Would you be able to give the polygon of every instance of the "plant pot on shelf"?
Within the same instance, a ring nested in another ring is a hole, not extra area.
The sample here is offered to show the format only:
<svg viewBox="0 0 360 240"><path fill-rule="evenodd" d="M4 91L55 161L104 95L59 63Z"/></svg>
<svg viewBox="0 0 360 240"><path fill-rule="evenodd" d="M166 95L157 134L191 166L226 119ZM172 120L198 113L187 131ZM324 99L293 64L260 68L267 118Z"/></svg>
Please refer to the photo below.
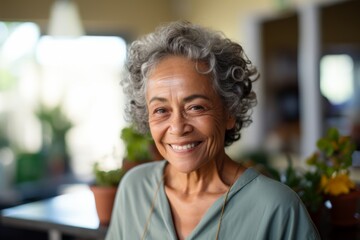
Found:
<svg viewBox="0 0 360 240"><path fill-rule="evenodd" d="M97 212L100 222L100 223L105 225L109 224L116 194L117 189L120 182L122 178L125 173L123 169L119 168L114 169L110 170L103 170L100 166L98 162L94 164L93 171L95 176L95 180L94 184L90 185L90 189L93 193Z"/></svg>
<svg viewBox="0 0 360 240"><path fill-rule="evenodd" d="M332 225L342 227L351 227L356 225L360 223L360 215L358 209L358 203L360 199L360 190L354 190L346 194L342 194L338 196L327 196L327 199L331 202L331 207L329 211L330 213L330 221Z"/></svg>
<svg viewBox="0 0 360 240"><path fill-rule="evenodd" d="M353 226L359 223L357 208L357 204L359 197L359 190L356 189L356 184L350 177L350 169L352 165L352 156L355 149L355 145L352 141L350 136L341 136L337 128L329 128L325 137L320 138L316 143L318 150L311 155L306 161L308 165L313 166L315 172L321 176L320 181L316 184L317 186L316 190L320 189L325 201L329 201L331 204L331 208L329 205L330 223L334 226Z"/></svg>
<svg viewBox="0 0 360 240"><path fill-rule="evenodd" d="M92 185L90 188L93 193L97 212L99 219L100 223L104 225L108 225L110 221L113 207L116 194L117 190L117 187L111 186L108 187Z"/></svg>

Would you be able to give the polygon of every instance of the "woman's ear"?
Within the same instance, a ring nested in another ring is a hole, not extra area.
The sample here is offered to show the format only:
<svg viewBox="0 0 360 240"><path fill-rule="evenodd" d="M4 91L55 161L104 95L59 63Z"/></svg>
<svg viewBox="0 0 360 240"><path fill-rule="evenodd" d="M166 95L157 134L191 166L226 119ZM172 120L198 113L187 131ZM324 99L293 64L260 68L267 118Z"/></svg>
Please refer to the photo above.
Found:
<svg viewBox="0 0 360 240"><path fill-rule="evenodd" d="M230 115L228 115L226 125L226 129L229 130L233 128L234 128L236 120L234 116Z"/></svg>

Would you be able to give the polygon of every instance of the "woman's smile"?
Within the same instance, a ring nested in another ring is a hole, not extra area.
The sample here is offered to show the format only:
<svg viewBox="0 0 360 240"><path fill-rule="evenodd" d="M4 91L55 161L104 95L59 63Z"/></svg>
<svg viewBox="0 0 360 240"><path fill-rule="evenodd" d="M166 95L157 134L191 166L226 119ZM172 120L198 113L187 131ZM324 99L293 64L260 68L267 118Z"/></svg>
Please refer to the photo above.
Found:
<svg viewBox="0 0 360 240"><path fill-rule="evenodd" d="M224 109L221 99L212 86L212 80L209 74L200 74L197 69L202 70L206 68L205 64L196 63L184 57L172 56L160 61L151 72L148 79L146 97L149 114L149 124L152 135L161 155L181 172L192 172L209 163L222 160L225 156L224 145L224 141L226 129L231 125L231 121Z"/></svg>
<svg viewBox="0 0 360 240"><path fill-rule="evenodd" d="M169 144L170 147L176 152L188 152L192 150L200 144L202 142L191 142L193 143L181 144Z"/></svg>

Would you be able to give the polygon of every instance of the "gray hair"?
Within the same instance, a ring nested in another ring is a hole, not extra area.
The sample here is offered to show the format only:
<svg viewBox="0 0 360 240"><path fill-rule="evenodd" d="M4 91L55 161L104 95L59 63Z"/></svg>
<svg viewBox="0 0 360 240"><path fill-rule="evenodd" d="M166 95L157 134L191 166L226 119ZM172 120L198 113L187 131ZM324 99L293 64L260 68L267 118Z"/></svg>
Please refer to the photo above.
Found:
<svg viewBox="0 0 360 240"><path fill-rule="evenodd" d="M238 44L224 37L222 33L213 31L209 29L183 21L178 21L157 28L155 32L151 33L132 43L129 49L127 59L125 66L125 75L121 82L128 102L126 104L125 112L127 120L133 123L140 132L145 133L149 131L148 114L145 97L147 76L160 60L170 55L183 56L197 62L205 62L209 68L206 74L211 73L214 88L220 96L227 112L236 119L235 127L226 131L224 142L226 147L230 145L241 137L240 130L251 123L251 109L257 104L256 95L252 88L252 83L257 80L259 75L257 71L245 54L243 48Z"/></svg>

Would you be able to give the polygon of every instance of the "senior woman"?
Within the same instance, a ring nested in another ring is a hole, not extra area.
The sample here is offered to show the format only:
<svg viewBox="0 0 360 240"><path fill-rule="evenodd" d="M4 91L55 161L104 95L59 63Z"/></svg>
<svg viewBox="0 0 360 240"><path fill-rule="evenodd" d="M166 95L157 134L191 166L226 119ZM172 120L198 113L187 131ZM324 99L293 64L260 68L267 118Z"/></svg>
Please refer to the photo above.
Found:
<svg viewBox="0 0 360 240"><path fill-rule="evenodd" d="M127 74L122 82L129 101L126 112L131 121L143 132L150 131L158 149L165 160L142 165L127 173L120 184L106 240L124 239L128 240L139 239L249 239L319 239L317 231L310 220L307 212L298 196L286 186L234 161L225 152L225 148L240 138L240 130L251 122L250 115L251 109L256 103L256 96L251 85L257 78L257 72L245 55L241 46L226 38L220 33L183 21L168 24L159 28L154 32L133 43L130 47L126 67Z"/></svg>

